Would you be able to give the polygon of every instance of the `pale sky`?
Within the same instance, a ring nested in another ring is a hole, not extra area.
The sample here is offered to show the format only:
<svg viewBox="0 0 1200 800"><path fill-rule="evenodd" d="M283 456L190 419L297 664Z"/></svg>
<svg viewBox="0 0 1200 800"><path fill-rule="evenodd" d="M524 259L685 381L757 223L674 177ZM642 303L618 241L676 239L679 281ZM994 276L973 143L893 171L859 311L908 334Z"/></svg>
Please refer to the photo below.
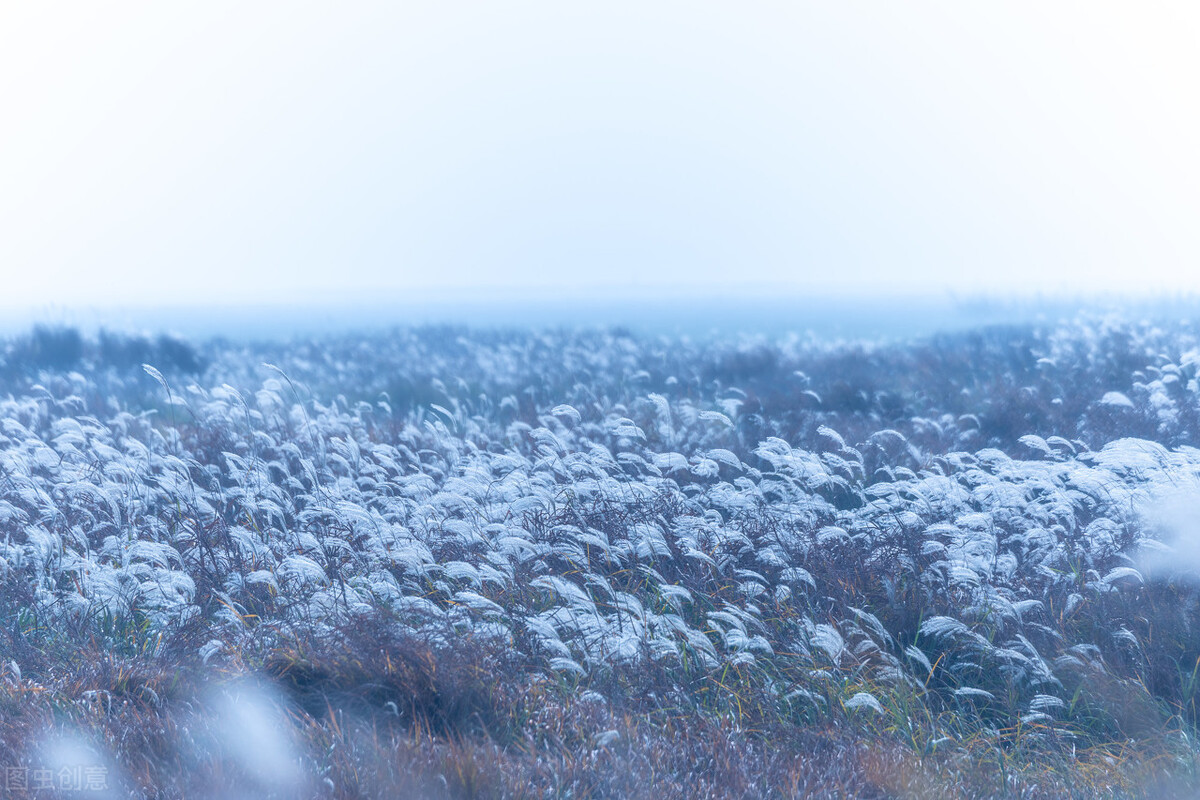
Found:
<svg viewBox="0 0 1200 800"><path fill-rule="evenodd" d="M112 3L0 2L0 306L290 302L425 292L627 294L670 290L714 295L751 286L799 292L1107 292L1200 290L1200 3L666 2Z"/></svg>

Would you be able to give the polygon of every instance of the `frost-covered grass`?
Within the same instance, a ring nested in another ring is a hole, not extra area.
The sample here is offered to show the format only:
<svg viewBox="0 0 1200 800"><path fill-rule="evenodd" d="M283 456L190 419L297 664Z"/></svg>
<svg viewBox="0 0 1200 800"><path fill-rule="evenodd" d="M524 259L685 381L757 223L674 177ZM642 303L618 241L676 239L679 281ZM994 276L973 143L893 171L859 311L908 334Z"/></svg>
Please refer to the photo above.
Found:
<svg viewBox="0 0 1200 800"><path fill-rule="evenodd" d="M808 339L702 341L640 338L623 332L415 330L296 343L195 343L38 329L0 351L0 766L40 769L71 761L103 765L112 796L215 796L272 790L281 796L750 797L786 795L955 797L1170 796L1195 792L1200 638L1200 342L1192 327L1084 319L1042 329L990 329L899 345L830 344Z"/></svg>

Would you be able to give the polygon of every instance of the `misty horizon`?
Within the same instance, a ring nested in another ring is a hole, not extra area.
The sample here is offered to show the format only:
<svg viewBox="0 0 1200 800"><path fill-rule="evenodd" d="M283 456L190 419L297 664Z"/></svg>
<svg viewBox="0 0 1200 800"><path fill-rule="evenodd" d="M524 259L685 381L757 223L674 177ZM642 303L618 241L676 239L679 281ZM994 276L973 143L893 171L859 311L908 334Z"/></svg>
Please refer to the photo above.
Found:
<svg viewBox="0 0 1200 800"><path fill-rule="evenodd" d="M956 295L952 292L896 295L805 294L780 287L773 292L746 287L720 295L691 291L557 292L498 288L463 291L383 292L327 297L320 301L259 303L250 299L222 304L169 302L141 305L10 307L0 315L0 335L14 335L36 325L69 326L91 333L103 329L117 332L170 333L198 339L218 337L231 338L283 339L338 333L367 333L396 327L447 325L471 328L626 328L639 333L701 336L709 334L810 335L825 339L903 339L1001 324L1057 323L1081 314L1168 319L1200 313L1200 296L1183 292L1133 297L1111 294Z"/></svg>

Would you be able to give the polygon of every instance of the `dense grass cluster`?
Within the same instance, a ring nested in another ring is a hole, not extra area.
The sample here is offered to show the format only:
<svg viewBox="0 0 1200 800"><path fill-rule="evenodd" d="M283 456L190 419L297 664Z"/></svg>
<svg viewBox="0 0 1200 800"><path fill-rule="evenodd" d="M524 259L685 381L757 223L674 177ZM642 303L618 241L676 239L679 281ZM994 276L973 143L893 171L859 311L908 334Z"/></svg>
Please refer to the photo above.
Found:
<svg viewBox="0 0 1200 800"><path fill-rule="evenodd" d="M1194 791L1200 666L1200 348L1192 326L1085 319L1045 328L988 329L899 344L640 338L626 331L478 331L431 328L295 343L189 343L41 328L0 348L0 765L103 764L112 796L186 796L275 791L279 796L744 797L808 794L833 797L1166 796Z"/></svg>

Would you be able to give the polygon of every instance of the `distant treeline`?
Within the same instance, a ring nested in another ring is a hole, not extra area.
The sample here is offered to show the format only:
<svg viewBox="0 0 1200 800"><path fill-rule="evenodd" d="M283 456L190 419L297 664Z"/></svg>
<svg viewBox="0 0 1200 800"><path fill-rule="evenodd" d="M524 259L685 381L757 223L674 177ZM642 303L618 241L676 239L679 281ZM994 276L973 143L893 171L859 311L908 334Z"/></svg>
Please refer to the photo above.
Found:
<svg viewBox="0 0 1200 800"><path fill-rule="evenodd" d="M182 339L168 334L161 334L152 338L144 335L129 335L100 330L95 337L86 336L76 328L68 326L37 325L27 334L10 339L0 350L0 376L12 378L42 369L61 370L96 368L136 369L146 362L176 372L197 374L203 371L205 362L194 346Z"/></svg>

